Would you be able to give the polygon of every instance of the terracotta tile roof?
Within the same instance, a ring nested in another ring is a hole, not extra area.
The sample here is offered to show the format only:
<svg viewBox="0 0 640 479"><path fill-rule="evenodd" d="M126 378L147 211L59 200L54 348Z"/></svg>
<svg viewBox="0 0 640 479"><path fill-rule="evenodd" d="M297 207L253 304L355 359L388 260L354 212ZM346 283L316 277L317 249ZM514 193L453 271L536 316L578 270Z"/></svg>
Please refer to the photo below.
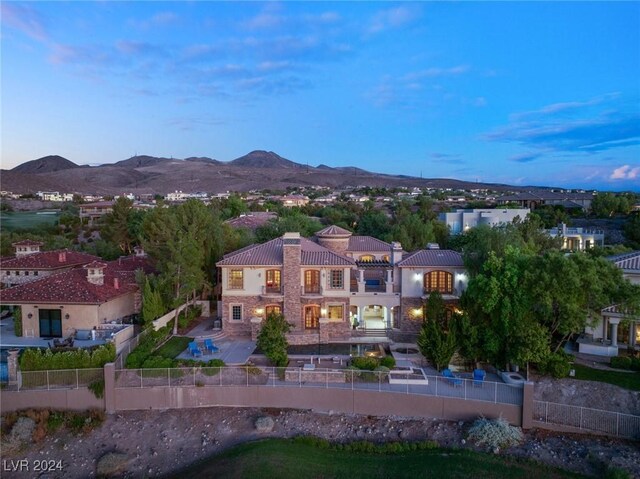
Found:
<svg viewBox="0 0 640 479"><path fill-rule="evenodd" d="M640 271L640 251L635 251L633 252L614 256L607 258L611 261L619 268L625 270L633 270Z"/></svg>
<svg viewBox="0 0 640 479"><path fill-rule="evenodd" d="M370 236L350 236L347 251L358 252L391 252L391 246L390 244Z"/></svg>
<svg viewBox="0 0 640 479"><path fill-rule="evenodd" d="M244 215L237 217L228 220L224 222L236 228L242 228L255 229L266 224L269 220L277 218L277 214L272 212L251 212Z"/></svg>
<svg viewBox="0 0 640 479"><path fill-rule="evenodd" d="M88 268L95 269L105 268L107 267L107 263L97 260L96 260L83 266L86 269L90 269Z"/></svg>
<svg viewBox="0 0 640 479"><path fill-rule="evenodd" d="M84 208L107 208L112 207L115 203L115 201L102 201L98 202L81 204L79 205L81 209Z"/></svg>
<svg viewBox="0 0 640 479"><path fill-rule="evenodd" d="M217 263L217 266L282 266L283 262L283 238L277 238L266 243L247 247L227 255L222 260ZM301 252L301 264L305 266L315 265L320 266L324 265L337 266L351 266L356 263L350 258L335 253L305 238L300 238Z"/></svg>
<svg viewBox="0 0 640 479"><path fill-rule="evenodd" d="M462 257L458 252L450 250L430 249L428 250L419 250L406 257L398 263L398 267L419 267L442 266L452 266L456 267L464 265Z"/></svg>
<svg viewBox="0 0 640 479"><path fill-rule="evenodd" d="M35 270L53 270L84 265L100 259L99 257L85 253L66 250L57 250L55 251L48 251L29 254L18 258L2 259L0 262L0 269L5 270L20 270L24 269ZM60 261L61 254L64 254L64 261Z"/></svg>
<svg viewBox="0 0 640 479"><path fill-rule="evenodd" d="M321 237L333 236L342 237L347 236L351 236L352 234L351 232L343 228L339 227L335 225L331 225L317 232L316 231L316 236Z"/></svg>

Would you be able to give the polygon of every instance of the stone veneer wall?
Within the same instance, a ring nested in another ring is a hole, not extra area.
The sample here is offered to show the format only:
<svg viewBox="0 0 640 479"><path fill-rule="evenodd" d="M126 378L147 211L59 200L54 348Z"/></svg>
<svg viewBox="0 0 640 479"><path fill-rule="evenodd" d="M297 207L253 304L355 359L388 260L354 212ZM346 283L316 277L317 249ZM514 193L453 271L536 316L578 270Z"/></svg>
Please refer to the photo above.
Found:
<svg viewBox="0 0 640 479"><path fill-rule="evenodd" d="M405 298L401 298L401 313L400 330L402 333L417 334L420 330L422 323L422 315L416 317L413 313L413 310L417 308L422 308L423 302L421 298Z"/></svg>
<svg viewBox="0 0 640 479"><path fill-rule="evenodd" d="M348 247L349 241L349 237L344 238L338 237L318 237L318 244L340 255L344 255Z"/></svg>
<svg viewBox="0 0 640 479"><path fill-rule="evenodd" d="M283 266L282 279L284 299L284 304L283 313L286 320L294 325L295 329L300 330L304 329L304 321L302 316L300 307L301 285L301 252L300 237L288 237L286 233L283 238Z"/></svg>
<svg viewBox="0 0 640 479"><path fill-rule="evenodd" d="M250 319L255 316L254 311L256 307L264 307L265 302L258 296L224 296L222 303L222 310L218 312L222 319L224 331L232 335L236 334L249 336L252 332ZM242 304L243 308L241 321L231 320L230 316L231 312L230 304Z"/></svg>

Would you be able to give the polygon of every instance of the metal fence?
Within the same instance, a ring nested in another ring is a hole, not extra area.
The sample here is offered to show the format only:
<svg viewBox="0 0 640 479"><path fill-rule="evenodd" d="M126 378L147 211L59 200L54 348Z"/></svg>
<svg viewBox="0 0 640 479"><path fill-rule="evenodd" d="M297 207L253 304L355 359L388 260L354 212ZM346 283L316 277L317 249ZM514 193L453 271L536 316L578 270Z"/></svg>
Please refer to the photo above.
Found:
<svg viewBox="0 0 640 479"><path fill-rule="evenodd" d="M540 401L534 401L533 420L543 423L574 427L580 430L597 432L615 436L636 439L640 439L640 416L633 415L616 412L570 405Z"/></svg>
<svg viewBox="0 0 640 479"><path fill-rule="evenodd" d="M33 390L42 389L46 390L65 389L76 389L83 388L96 381L104 380L104 371L100 368L90 368L86 369L55 370L35 371L20 371L18 374L18 382L17 386L18 390Z"/></svg>
<svg viewBox="0 0 640 479"><path fill-rule="evenodd" d="M116 369L116 388L187 387L210 387L245 386L319 388L352 389L447 397L522 406L524 388L507 384L487 381L481 382L459 378L454 380L438 376L424 376L422 381L408 381L403 384L389 383L389 372L367 371L347 369L325 369L305 370L301 368L280 368L249 366L235 367L202 367L147 369Z"/></svg>

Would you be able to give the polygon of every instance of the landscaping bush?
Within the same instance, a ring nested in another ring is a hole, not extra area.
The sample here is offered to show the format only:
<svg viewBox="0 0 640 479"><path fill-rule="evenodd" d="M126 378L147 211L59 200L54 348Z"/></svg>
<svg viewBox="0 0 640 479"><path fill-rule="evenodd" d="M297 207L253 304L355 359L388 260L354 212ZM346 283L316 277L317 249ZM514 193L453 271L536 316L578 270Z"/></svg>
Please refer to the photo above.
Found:
<svg viewBox="0 0 640 479"><path fill-rule="evenodd" d="M105 382L103 378L98 380L94 381L88 385L88 389L92 391L96 398L100 399L104 397Z"/></svg>
<svg viewBox="0 0 640 479"><path fill-rule="evenodd" d="M170 329L166 326L156 331L149 329L148 332L135 349L127 356L126 363L126 368L135 369L140 368L144 362L160 344L164 342L170 333Z"/></svg>
<svg viewBox="0 0 640 479"><path fill-rule="evenodd" d="M351 365L358 369L362 370L366 370L373 371L377 366L378 368L379 363L378 359L371 357L354 357L351 361Z"/></svg>
<svg viewBox="0 0 640 479"><path fill-rule="evenodd" d="M17 306L18 307L15 307L13 312L12 315L14 319L14 333L17 337L21 337L22 335L22 311L21 307Z"/></svg>
<svg viewBox="0 0 640 479"><path fill-rule="evenodd" d="M90 353L88 349L80 349L73 351L53 352L49 349L44 350L32 348L24 350L20 358L20 367L22 371L58 370L67 369L102 368L106 363L114 361L116 356L115 344L106 344L93 349Z"/></svg>
<svg viewBox="0 0 640 479"><path fill-rule="evenodd" d="M380 366L383 366L387 368L392 369L394 368L396 364L396 359L392 356L385 356L379 362Z"/></svg>
<svg viewBox="0 0 640 479"><path fill-rule="evenodd" d="M493 420L481 417L474 422L469 431L468 439L478 446L484 446L493 451L503 448L517 445L523 441L523 435L521 429L510 425L503 417Z"/></svg>
<svg viewBox="0 0 640 479"><path fill-rule="evenodd" d="M633 361L631 357L621 356L618 357L612 357L610 361L610 363L611 367L619 369L631 369L633 362Z"/></svg>
<svg viewBox="0 0 640 479"><path fill-rule="evenodd" d="M540 373L551 375L555 378L562 378L567 377L571 368L570 356L562 352L557 352L559 353L550 354L544 362L540 366Z"/></svg>

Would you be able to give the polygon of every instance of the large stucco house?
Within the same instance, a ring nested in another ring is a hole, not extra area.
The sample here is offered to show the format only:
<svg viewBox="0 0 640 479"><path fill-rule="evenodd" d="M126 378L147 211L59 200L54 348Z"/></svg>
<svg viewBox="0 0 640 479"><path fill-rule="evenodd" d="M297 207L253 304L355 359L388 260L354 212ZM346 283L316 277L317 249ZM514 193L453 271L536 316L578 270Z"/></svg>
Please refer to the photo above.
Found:
<svg viewBox="0 0 640 479"><path fill-rule="evenodd" d="M601 310L601 315L593 325L585 329L585 333L578 340L579 352L584 353L605 356L617 356L620 349L637 348L640 343L640 317L629 315L617 305L611 305ZM623 277L633 284L640 284L640 251L633 252L614 256L607 258L615 265L622 270Z"/></svg>
<svg viewBox="0 0 640 479"><path fill-rule="evenodd" d="M263 244L250 246L227 255L217 263L221 273L221 304L219 313L222 318L224 330L232 334L244 334L255 338L265 317L272 311L281 313L294 327L288 338L290 344L309 344L348 340L353 336L369 335L388 336L398 339L416 334L422 321L422 303L429 291L439 290L453 308L467 283L461 257L457 252L435 249L418 251L410 254L405 253L398 242L388 243L369 236L359 236L336 226L330 226L318 232L312 240L301 237L299 233L289 233Z"/></svg>
<svg viewBox="0 0 640 479"><path fill-rule="evenodd" d="M137 270L142 270L146 273L152 272L152 268L143 252L139 251L134 255L107 262L95 259L78 267L67 269L42 277L37 277L32 281L6 288L1 291L1 301L2 305L20 306L22 311L22 336L51 338L72 336L77 330L91 330L113 322L120 322L139 312L141 299L135 276Z"/></svg>

